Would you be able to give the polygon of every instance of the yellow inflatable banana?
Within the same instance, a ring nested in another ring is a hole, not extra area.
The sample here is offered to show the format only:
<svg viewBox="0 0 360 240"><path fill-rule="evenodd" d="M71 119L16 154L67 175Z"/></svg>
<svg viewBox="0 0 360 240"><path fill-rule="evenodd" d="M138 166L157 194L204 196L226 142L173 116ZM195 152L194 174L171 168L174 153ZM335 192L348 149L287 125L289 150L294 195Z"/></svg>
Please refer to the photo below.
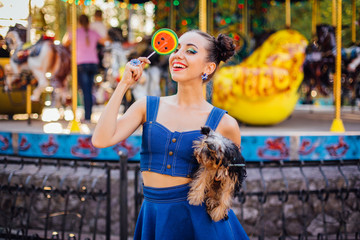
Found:
<svg viewBox="0 0 360 240"><path fill-rule="evenodd" d="M297 92L299 86L303 79L303 72L302 67L305 57L305 49L308 43L304 36L294 30L282 30L273 34L250 56L239 65L224 67L217 72L214 79L213 94L213 104L228 111L230 115L243 122L254 125L271 125L276 124L286 119L293 111L299 96Z"/></svg>

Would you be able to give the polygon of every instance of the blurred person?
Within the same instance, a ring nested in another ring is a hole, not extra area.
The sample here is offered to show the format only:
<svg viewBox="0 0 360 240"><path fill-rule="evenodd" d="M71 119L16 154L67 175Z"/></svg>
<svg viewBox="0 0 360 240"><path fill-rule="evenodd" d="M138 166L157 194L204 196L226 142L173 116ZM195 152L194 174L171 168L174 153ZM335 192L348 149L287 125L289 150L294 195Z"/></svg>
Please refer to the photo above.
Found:
<svg viewBox="0 0 360 240"><path fill-rule="evenodd" d="M77 60L78 82L79 86L83 93L85 115L83 120L87 123L89 123L91 119L93 100L92 91L94 82L94 78L98 71L98 66L99 60L97 56L97 51L96 47L98 43L104 44L105 39L101 37L98 33L94 31L89 28L89 18L84 14L79 16L79 26L76 32L77 36ZM69 34L64 36L63 42L64 46L69 46L72 38L71 34Z"/></svg>
<svg viewBox="0 0 360 240"><path fill-rule="evenodd" d="M105 38L107 35L107 28L103 22L103 19L102 14L103 14L101 10L96 10L95 13L94 17L94 21L90 23L90 29L95 31L103 38Z"/></svg>
<svg viewBox="0 0 360 240"><path fill-rule="evenodd" d="M102 38L106 38L108 37L107 32L108 32L107 28L103 22L103 16L102 18L103 12L99 9L95 11L94 20L94 21L90 23L90 29L97 32ZM98 66L100 70L104 70L105 68L103 63L104 53L104 45L100 44L97 44L97 53L99 61L99 62Z"/></svg>

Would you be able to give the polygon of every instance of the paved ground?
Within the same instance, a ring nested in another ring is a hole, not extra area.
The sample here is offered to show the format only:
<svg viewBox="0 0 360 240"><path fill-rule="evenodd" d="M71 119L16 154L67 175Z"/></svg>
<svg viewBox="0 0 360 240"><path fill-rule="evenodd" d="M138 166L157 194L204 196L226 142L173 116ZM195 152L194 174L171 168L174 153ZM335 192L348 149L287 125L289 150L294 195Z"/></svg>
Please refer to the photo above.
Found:
<svg viewBox="0 0 360 240"><path fill-rule="evenodd" d="M329 131L334 117L334 111L333 107L297 106L294 112L288 119L281 123L273 126L250 126L239 123L241 129L242 135L304 135L308 134L315 135L322 135L332 133ZM28 125L27 120L10 120L2 119L0 122L0 131L21 132L44 132L44 127L47 123L37 119L33 119L30 125ZM346 131L345 134L354 135L360 135L360 109L358 108L353 109L343 106L341 116ZM82 131L85 133L91 133L96 125L94 122L86 126L82 125ZM61 120L56 123L64 129L68 128L69 122ZM94 107L94 114L98 116L101 111L102 107Z"/></svg>

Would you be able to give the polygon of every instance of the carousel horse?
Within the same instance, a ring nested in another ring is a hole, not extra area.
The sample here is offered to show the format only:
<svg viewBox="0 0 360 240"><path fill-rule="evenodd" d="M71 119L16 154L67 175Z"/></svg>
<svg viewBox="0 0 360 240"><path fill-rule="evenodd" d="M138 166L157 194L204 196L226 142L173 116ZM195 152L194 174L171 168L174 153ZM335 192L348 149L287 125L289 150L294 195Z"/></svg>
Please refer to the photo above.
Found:
<svg viewBox="0 0 360 240"><path fill-rule="evenodd" d="M10 64L13 74L8 76L6 80L8 88L11 89L11 84L24 69L29 69L37 80L38 84L34 90L30 100L35 101L40 101L40 96L43 91L48 85L48 81L46 77L46 73L51 72L51 77L50 82L53 87L58 89L65 90L67 77L71 69L71 56L69 50L63 46L54 44L51 38L44 36L35 44L29 47L24 49L24 44L26 37L26 28L19 24L14 25L16 26L10 28L5 38L7 45L11 52Z"/></svg>
<svg viewBox="0 0 360 240"><path fill-rule="evenodd" d="M309 44L306 50L306 58L303 66L304 74L304 83L307 87L306 100L307 104L312 102L311 91L316 89L325 96L327 96L332 93L333 79L331 76L335 71L336 44L335 33L335 29L333 26L326 24L321 24L317 26L317 40ZM350 48L341 48L342 62L342 98L350 98L350 102L354 102L356 98L360 98L359 85L359 79L358 81L360 70L360 47L356 46L351 46Z"/></svg>
<svg viewBox="0 0 360 240"><path fill-rule="evenodd" d="M342 84L342 98L341 102L344 102L346 98L349 99L350 105L355 106L356 100L360 100L360 47L355 45L348 48L342 50L342 77L343 75Z"/></svg>
<svg viewBox="0 0 360 240"><path fill-rule="evenodd" d="M306 49L306 57L303 65L304 75L304 81L303 83L307 86L306 101L310 103L311 101L311 91L316 89L326 96L331 93L331 87L330 74L334 73L335 65L335 56L334 49L336 48L335 29L333 26L325 24L321 24L316 26L317 41L311 42Z"/></svg>

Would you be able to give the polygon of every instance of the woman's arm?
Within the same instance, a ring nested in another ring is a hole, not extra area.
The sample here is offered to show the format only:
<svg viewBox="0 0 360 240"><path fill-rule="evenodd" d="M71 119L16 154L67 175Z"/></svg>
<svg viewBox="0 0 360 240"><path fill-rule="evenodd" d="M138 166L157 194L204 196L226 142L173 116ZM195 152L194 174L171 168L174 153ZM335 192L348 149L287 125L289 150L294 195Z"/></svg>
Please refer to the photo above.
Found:
<svg viewBox="0 0 360 240"><path fill-rule="evenodd" d="M129 63L126 64L124 73L122 79L116 88L104 110L97 124L92 137L92 142L95 147L103 148L111 146L129 137L140 125L145 120L146 106L146 99L144 98L136 102L128 109L124 115L117 119L119 109L123 98L127 90L141 77L143 69L146 63L151 63L145 56L138 59L143 63L139 66L133 66Z"/></svg>
<svg viewBox="0 0 360 240"><path fill-rule="evenodd" d="M241 137L240 130L239 126L237 122L234 118L227 114L225 114L221 120L218 127L216 131L218 132L225 137L231 140L239 147L240 147L241 141Z"/></svg>

